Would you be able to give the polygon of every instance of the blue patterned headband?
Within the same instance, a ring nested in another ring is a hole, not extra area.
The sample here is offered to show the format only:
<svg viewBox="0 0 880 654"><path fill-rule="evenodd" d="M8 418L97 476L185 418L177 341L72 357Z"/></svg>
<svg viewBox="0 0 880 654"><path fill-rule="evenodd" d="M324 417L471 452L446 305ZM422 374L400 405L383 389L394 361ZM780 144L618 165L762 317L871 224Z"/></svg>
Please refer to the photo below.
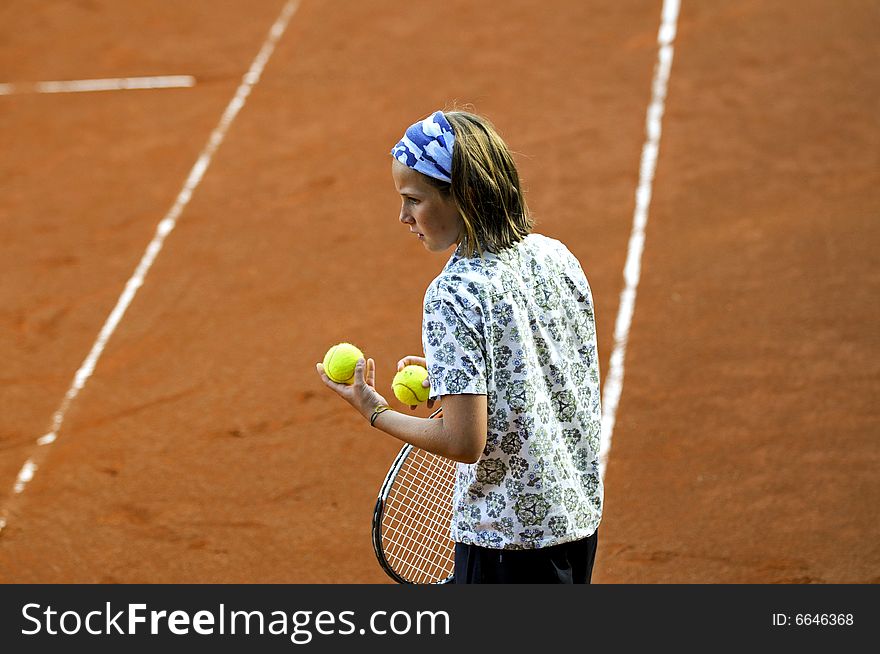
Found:
<svg viewBox="0 0 880 654"><path fill-rule="evenodd" d="M451 126L441 111L435 111L431 116L410 126L403 137L391 151L392 156L405 165L430 177L451 183L452 155L455 137Z"/></svg>

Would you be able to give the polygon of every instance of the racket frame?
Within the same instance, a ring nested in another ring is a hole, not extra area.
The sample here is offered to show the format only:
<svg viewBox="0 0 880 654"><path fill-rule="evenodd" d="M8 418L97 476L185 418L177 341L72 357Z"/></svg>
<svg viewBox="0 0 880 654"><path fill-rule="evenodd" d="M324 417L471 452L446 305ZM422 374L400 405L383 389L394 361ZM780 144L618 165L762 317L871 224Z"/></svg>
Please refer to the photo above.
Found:
<svg viewBox="0 0 880 654"><path fill-rule="evenodd" d="M382 545L382 520L384 513L385 502L398 472L414 448L412 444L405 444L398 453L386 476L380 489L374 509L372 523L372 541L375 554L382 569L395 581L400 584L412 584L416 583L404 578L397 573L389 563L385 555ZM449 584L453 582L453 574L445 579L435 582L435 585ZM439 417L442 412L442 406L428 417L432 419Z"/></svg>

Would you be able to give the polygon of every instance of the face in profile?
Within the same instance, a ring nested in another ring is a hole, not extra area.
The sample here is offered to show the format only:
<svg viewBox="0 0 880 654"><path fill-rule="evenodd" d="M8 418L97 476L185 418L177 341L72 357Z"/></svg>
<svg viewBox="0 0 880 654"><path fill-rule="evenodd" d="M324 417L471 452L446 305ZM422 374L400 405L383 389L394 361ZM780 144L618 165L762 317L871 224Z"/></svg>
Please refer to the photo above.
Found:
<svg viewBox="0 0 880 654"><path fill-rule="evenodd" d="M392 160L392 176L396 188L401 197L400 221L410 227L410 231L418 237L428 251L441 253L459 242L461 237L463 222L452 198L442 192L428 181L427 177L396 160Z"/></svg>

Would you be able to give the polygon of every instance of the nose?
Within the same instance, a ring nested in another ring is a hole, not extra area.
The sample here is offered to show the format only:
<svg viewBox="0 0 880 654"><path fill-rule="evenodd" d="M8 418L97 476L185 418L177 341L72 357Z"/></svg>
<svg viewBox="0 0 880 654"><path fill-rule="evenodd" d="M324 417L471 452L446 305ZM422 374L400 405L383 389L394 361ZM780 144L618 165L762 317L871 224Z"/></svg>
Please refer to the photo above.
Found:
<svg viewBox="0 0 880 654"><path fill-rule="evenodd" d="M412 224L414 221L412 217L408 213L406 210L405 205L402 205L400 210L399 219L401 223L408 224Z"/></svg>

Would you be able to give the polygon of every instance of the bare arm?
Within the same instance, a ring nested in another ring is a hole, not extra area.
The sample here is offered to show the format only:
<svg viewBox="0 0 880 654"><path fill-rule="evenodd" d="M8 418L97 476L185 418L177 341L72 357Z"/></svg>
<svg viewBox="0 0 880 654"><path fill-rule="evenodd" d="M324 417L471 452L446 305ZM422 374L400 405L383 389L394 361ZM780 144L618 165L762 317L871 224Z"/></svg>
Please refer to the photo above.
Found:
<svg viewBox="0 0 880 654"><path fill-rule="evenodd" d="M487 431L487 399L485 395L443 395L443 417L436 420L407 415L391 410L380 413L373 425L398 439L430 452L464 463L473 463L478 460L485 446ZM321 363L316 366L322 381L355 408L365 419L369 419L375 407L389 404L375 389L375 365L372 359L365 361L361 359L357 364L354 383L350 385L338 384L328 378Z"/></svg>
<svg viewBox="0 0 880 654"><path fill-rule="evenodd" d="M448 395L442 397L443 414L440 419L434 420L416 417L389 410L384 412L377 417L374 426L403 441L430 452L464 463L474 463L479 459L485 447L487 432L487 399L485 395L466 395Z"/></svg>

